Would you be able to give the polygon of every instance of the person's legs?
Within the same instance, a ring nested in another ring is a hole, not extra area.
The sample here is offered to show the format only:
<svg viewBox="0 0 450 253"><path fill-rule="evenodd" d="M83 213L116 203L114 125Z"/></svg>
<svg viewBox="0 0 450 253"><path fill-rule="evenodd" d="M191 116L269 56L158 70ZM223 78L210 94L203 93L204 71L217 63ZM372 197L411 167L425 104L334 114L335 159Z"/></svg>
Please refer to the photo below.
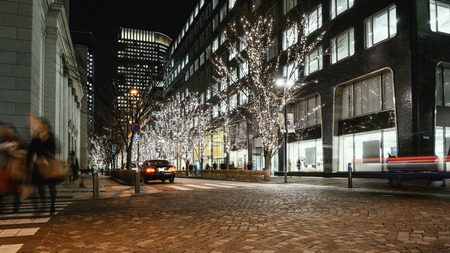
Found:
<svg viewBox="0 0 450 253"><path fill-rule="evenodd" d="M42 213L45 209L45 190L44 185L40 185L36 186L38 187L39 196L41 200L41 206L40 210Z"/></svg>
<svg viewBox="0 0 450 253"><path fill-rule="evenodd" d="M50 191L51 203L50 210L50 214L54 214L55 212L55 204L57 192L56 185L52 183L51 182L48 186Z"/></svg>
<svg viewBox="0 0 450 253"><path fill-rule="evenodd" d="M19 193L15 193L14 196L13 211L15 213L17 213L18 212L21 205L21 194Z"/></svg>

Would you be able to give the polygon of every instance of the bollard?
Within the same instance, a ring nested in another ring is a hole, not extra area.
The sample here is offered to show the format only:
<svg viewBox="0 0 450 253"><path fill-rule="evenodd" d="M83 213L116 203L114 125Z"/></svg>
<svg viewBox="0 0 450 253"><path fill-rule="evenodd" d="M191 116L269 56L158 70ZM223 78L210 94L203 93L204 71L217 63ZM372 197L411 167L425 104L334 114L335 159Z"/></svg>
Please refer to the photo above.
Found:
<svg viewBox="0 0 450 253"><path fill-rule="evenodd" d="M352 164L350 163L348 163L348 188L352 188Z"/></svg>
<svg viewBox="0 0 450 253"><path fill-rule="evenodd" d="M99 196L99 187L98 176L98 172L94 172L93 175L93 198L98 198Z"/></svg>
<svg viewBox="0 0 450 253"><path fill-rule="evenodd" d="M136 171L136 175L135 179L136 177L135 184L135 193L140 193L140 174L139 169L140 171L139 166Z"/></svg>

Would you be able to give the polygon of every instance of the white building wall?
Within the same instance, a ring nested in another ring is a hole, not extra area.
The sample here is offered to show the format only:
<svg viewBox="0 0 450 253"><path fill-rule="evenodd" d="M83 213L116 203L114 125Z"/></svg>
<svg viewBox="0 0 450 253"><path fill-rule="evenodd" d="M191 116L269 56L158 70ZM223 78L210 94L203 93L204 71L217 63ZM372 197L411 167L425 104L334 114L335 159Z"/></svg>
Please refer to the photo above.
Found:
<svg viewBox="0 0 450 253"><path fill-rule="evenodd" d="M80 133L81 100L84 95L78 75L78 70L75 58L64 7L53 0L0 0L0 7L0 68L0 122L10 123L14 126L25 141L30 141L29 129L27 123L27 116L31 114L45 118L50 124L59 142L59 149L61 158L65 159L68 153L69 145L69 132L74 134L78 155L80 151Z"/></svg>

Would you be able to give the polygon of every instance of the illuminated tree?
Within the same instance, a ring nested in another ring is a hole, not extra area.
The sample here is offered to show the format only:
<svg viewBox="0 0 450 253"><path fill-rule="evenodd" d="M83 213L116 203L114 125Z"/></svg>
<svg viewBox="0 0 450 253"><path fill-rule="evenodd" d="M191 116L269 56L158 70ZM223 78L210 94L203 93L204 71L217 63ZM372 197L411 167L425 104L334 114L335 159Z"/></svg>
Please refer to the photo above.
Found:
<svg viewBox="0 0 450 253"><path fill-rule="evenodd" d="M241 96L246 96L247 102L239 106L245 111L245 116L251 126L254 138L260 138L265 157L265 180L270 180L270 166L272 157L277 153L282 143L283 139L279 133L279 124L277 118L278 112L283 111L285 103L293 103L301 93L301 88L311 82L306 82L304 68L312 61L318 60L322 56L323 52L312 54L322 39L324 33L319 34L315 39L308 36L307 18L306 14L301 21L295 22L288 20L284 22L276 22L283 29L282 40L282 45L284 49L280 53L275 42L278 35L274 29L274 18L261 16L254 9L248 15L230 23L227 33L227 55L217 55L211 59L219 79L226 79L228 83L235 91L227 92L229 96L237 93ZM276 81L280 78L292 81L293 85L286 88L286 100L283 99L283 88L276 87Z"/></svg>

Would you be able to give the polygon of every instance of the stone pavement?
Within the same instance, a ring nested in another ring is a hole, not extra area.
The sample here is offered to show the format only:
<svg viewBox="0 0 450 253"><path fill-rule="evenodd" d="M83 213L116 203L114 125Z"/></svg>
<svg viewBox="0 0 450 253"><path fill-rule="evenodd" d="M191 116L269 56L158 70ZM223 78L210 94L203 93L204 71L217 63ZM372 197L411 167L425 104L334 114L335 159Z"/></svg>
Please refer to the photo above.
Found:
<svg viewBox="0 0 450 253"><path fill-rule="evenodd" d="M187 192L171 189L171 184L153 184L143 188L154 188L159 194L141 194L135 197L132 191L133 187L123 188L133 197L107 198L98 200L88 199L73 201L72 205L54 216L35 236L42 238L35 243L27 243L20 252L142 252L225 253L246 252L250 253L299 252L450 252L450 199L446 189L435 186L406 184L395 187L389 186L386 180L355 180L353 189L347 188L346 179L338 178L293 178L285 185L282 178L274 178L271 182L262 184L203 180L179 179L174 182L180 185L207 184L234 185L234 188L210 188ZM117 186L115 182L104 181L105 196L110 185Z"/></svg>
<svg viewBox="0 0 450 253"><path fill-rule="evenodd" d="M157 192L158 191L148 187L140 187L140 193L135 193L135 185L127 185L123 184L111 179L110 177L98 174L98 198L128 197L129 196L148 194ZM75 183L71 183L67 181L65 181L57 186L58 198L69 198L73 200L92 199L94 195L93 190L93 174L87 175L80 175L80 177ZM80 187L80 183L83 183L84 187Z"/></svg>
<svg viewBox="0 0 450 253"><path fill-rule="evenodd" d="M435 195L450 196L450 184L446 182L446 186L442 186L442 181L438 181L432 182L416 180L403 181L394 185L389 184L387 179L373 179L353 178L353 191L373 191L389 193L409 193L417 195ZM149 187L145 187L141 182L140 193L135 193L135 185L126 185L111 179L110 177L98 174L99 183L99 194L98 198L107 198L137 196L159 192L159 190ZM66 181L57 186L59 198L71 198L72 200L93 199L93 176L90 174L82 177L73 185ZM301 184L319 186L325 186L343 188L348 188L348 179L335 177L330 178L316 177L293 177L287 177L287 184ZM284 185L284 177L272 177L270 181L262 183L265 184L277 184ZM81 188L78 186L82 181L85 187Z"/></svg>

